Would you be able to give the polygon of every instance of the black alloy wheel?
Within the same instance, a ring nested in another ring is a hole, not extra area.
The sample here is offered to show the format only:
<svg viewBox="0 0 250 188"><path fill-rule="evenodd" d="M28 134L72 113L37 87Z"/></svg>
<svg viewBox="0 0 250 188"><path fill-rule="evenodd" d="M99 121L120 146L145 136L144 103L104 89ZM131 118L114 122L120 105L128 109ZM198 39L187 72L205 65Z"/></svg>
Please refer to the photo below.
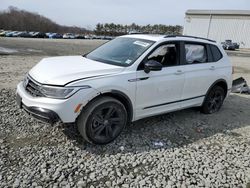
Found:
<svg viewBox="0 0 250 188"><path fill-rule="evenodd" d="M223 88L219 86L215 86L215 87L211 89L211 90L208 94L206 98L202 107L202 111L207 114L211 114L216 112L219 111L223 103L225 97L225 93Z"/></svg>
<svg viewBox="0 0 250 188"><path fill-rule="evenodd" d="M105 143L110 141L117 137L120 133L124 126L124 123L126 119L123 112L120 108L120 107L115 104L109 103L111 104L105 104L99 107L93 114L91 120L91 124L89 132L89 136L96 142L101 143Z"/></svg>
<svg viewBox="0 0 250 188"><path fill-rule="evenodd" d="M113 98L109 97L105 97L93 102L83 114L84 117L81 118L81 114L80 116L81 122L79 122L80 126L78 125L79 130L82 136L88 141L95 144L106 144L112 142L115 138L119 136L125 126L127 122L127 113L126 109L123 104L119 101Z"/></svg>

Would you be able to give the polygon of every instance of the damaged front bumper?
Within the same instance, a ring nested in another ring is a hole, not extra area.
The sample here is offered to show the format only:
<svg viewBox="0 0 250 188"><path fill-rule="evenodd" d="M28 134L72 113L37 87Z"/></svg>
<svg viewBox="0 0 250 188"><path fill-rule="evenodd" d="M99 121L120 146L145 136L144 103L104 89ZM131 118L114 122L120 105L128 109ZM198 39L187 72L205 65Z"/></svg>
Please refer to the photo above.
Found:
<svg viewBox="0 0 250 188"><path fill-rule="evenodd" d="M60 119L58 115L58 114L51 110L39 107L32 106L30 107L27 106L22 103L22 99L18 93L16 95L16 100L17 104L20 108L25 110L29 115L31 115L37 119L38 119L44 122L48 123L53 124L61 120Z"/></svg>

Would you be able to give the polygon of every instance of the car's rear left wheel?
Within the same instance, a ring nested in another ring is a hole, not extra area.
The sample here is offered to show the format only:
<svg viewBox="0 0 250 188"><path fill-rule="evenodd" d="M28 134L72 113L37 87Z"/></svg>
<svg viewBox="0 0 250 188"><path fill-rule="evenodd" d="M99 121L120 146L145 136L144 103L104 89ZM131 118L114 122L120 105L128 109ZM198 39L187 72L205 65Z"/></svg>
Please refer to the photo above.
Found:
<svg viewBox="0 0 250 188"><path fill-rule="evenodd" d="M201 109L202 112L206 114L211 114L216 112L219 111L224 101L225 97L225 92L223 88L219 86L214 86L209 92L206 97L204 101L203 105Z"/></svg>
<svg viewBox="0 0 250 188"><path fill-rule="evenodd" d="M81 113L78 119L77 118L77 123L78 129L83 138L87 141L91 143L98 144L106 144L111 142L120 135L127 122L127 113L126 109L122 103L116 99L109 97L100 97L93 101L88 105L86 107Z"/></svg>

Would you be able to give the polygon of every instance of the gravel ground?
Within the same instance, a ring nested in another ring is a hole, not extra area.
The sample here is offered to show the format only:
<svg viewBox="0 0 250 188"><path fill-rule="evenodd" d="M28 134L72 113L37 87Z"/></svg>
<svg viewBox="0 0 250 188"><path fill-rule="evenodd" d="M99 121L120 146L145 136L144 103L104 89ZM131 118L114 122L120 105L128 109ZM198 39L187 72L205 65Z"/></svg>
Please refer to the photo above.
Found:
<svg viewBox="0 0 250 188"><path fill-rule="evenodd" d="M221 112L210 116L204 115L194 109L186 110L146 119L137 122L133 125L127 127L123 134L114 142L106 146L94 146L83 142L74 125L65 125L59 124L52 126L35 120L15 106L15 91L3 89L0 93L1 116L0 139L1 146L0 155L0 187L35 187L39 186L46 187L124 187L179 187L183 186L194 187L200 186L205 187L243 187L250 179L250 140L249 135L250 127L249 111L243 110L248 107L250 98L243 98L237 95L230 96ZM244 106L239 105L240 100L249 100ZM216 123L221 119L223 118L223 124ZM236 109L236 113L231 113L232 108Z"/></svg>
<svg viewBox="0 0 250 188"><path fill-rule="evenodd" d="M18 108L15 103L15 84L20 80L25 72L46 54L39 55L35 52L26 56L20 54L0 56L0 147L0 187L124 187L228 187L246 187L250 180L250 117L250 95L232 94L228 98L220 112L212 115L201 114L197 109L189 109L141 120L127 127L120 137L110 144L103 146L96 146L83 142L74 124L57 124L53 126L37 121ZM248 76L249 67L247 58L231 57L236 66L236 76ZM55 51L61 55L62 52L55 47ZM25 45L28 41L24 41Z"/></svg>
<svg viewBox="0 0 250 188"><path fill-rule="evenodd" d="M22 56L33 55L49 56L68 55L81 55L88 52L92 50L98 46L108 41L104 40L91 40L63 39L40 39L24 38L6 38L0 37L0 55L8 55L13 54Z"/></svg>

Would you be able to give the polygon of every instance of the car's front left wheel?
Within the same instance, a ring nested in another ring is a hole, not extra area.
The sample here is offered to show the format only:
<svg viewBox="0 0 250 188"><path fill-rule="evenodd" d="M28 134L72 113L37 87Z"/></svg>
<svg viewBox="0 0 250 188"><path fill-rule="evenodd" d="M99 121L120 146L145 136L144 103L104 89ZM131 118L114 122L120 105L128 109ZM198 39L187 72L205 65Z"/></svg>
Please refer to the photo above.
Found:
<svg viewBox="0 0 250 188"><path fill-rule="evenodd" d="M118 100L114 98L104 96L106 97L101 97L96 99L88 104L85 109L83 109L77 120L77 124L79 132L85 140L91 143L98 144L106 144L111 142L119 136L125 126L127 122L127 113L126 109L122 103Z"/></svg>

